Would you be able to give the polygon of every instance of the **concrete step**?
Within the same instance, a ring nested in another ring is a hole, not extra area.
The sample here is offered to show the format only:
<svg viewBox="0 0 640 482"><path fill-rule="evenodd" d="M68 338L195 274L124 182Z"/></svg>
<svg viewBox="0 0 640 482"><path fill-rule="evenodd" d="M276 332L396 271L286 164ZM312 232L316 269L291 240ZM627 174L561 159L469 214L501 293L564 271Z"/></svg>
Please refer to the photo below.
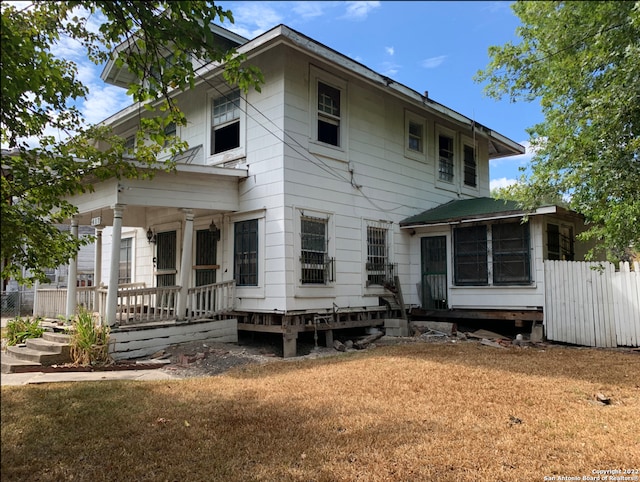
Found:
<svg viewBox="0 0 640 482"><path fill-rule="evenodd" d="M23 360L11 356L3 351L0 354L0 358L1 372L6 374L11 373L22 373L29 372L40 371L42 364L40 363Z"/></svg>
<svg viewBox="0 0 640 482"><path fill-rule="evenodd" d="M52 341L44 338L35 338L31 339L26 339L26 347L34 350L43 352L63 355L70 359L70 347L69 343L63 342Z"/></svg>
<svg viewBox="0 0 640 482"><path fill-rule="evenodd" d="M71 340L71 336L67 334L45 331L42 337L43 339L48 340L53 342L70 344Z"/></svg>
<svg viewBox="0 0 640 482"><path fill-rule="evenodd" d="M50 365L71 362L68 353L57 353L42 351L38 349L29 348L28 346L9 346L7 349L7 354L11 357L30 362L39 363L43 365Z"/></svg>

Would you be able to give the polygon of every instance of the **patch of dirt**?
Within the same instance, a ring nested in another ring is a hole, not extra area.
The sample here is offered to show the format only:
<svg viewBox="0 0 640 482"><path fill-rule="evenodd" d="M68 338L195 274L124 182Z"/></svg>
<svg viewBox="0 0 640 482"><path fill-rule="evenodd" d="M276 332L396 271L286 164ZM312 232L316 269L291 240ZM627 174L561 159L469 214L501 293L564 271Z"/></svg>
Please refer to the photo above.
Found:
<svg viewBox="0 0 640 482"><path fill-rule="evenodd" d="M251 365L283 362L308 358L315 358L340 354L334 348L322 347L315 348L316 345L298 341L298 357L286 359L282 358L282 347L281 337L252 337L240 337L238 344L201 341L185 343L171 346L156 355L154 358L167 359L171 362L161 368L181 378L220 375L234 368Z"/></svg>

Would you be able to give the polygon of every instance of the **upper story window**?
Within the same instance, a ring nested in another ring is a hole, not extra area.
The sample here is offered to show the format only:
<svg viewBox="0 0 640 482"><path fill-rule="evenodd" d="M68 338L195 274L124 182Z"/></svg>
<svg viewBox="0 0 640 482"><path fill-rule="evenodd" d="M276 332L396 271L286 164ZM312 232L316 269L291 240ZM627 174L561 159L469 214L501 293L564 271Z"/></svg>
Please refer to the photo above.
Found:
<svg viewBox="0 0 640 482"><path fill-rule="evenodd" d="M309 153L348 162L348 124L349 120L348 111L348 82L341 78L310 64L309 69L309 95L308 99Z"/></svg>
<svg viewBox="0 0 640 482"><path fill-rule="evenodd" d="M236 148L240 147L240 91L236 90L212 101L211 134L211 145L210 154L212 155L221 153Z"/></svg>
<svg viewBox="0 0 640 482"><path fill-rule="evenodd" d="M454 138L443 134L439 134L438 139L439 175L440 180L448 182L453 182L454 178Z"/></svg>
<svg viewBox="0 0 640 482"><path fill-rule="evenodd" d="M300 258L301 266L301 284L325 284L330 281L333 281L333 260L328 257L327 219L308 217L301 217L301 254Z"/></svg>
<svg viewBox="0 0 640 482"><path fill-rule="evenodd" d="M175 138L177 134L177 130L176 123L174 122L170 122L164 129L164 134L166 137L164 143L164 147L166 147L175 142Z"/></svg>
<svg viewBox="0 0 640 482"><path fill-rule="evenodd" d="M424 138L423 125L413 121L409 121L408 132L408 149L417 152L423 152Z"/></svg>
<svg viewBox="0 0 640 482"><path fill-rule="evenodd" d="M123 157L128 158L134 158L135 156L136 138L136 136L137 135L133 134L125 138Z"/></svg>
<svg viewBox="0 0 640 482"><path fill-rule="evenodd" d="M323 82L318 82L318 107L317 130L317 141L336 146L340 146L340 131L341 111L340 107L341 103L341 94L340 90Z"/></svg>
<svg viewBox="0 0 640 482"><path fill-rule="evenodd" d="M465 144L463 152L464 170L464 185L471 187L477 187L477 170L476 155L475 148L471 146Z"/></svg>

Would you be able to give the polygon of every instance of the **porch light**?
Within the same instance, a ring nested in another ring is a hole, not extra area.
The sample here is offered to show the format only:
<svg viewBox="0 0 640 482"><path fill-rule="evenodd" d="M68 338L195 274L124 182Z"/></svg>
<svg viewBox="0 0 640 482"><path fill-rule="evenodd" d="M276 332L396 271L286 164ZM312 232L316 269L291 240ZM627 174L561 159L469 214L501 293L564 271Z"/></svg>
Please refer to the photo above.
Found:
<svg viewBox="0 0 640 482"><path fill-rule="evenodd" d="M146 234L147 239L150 245L151 244L155 244L156 242L156 237L150 227L149 227Z"/></svg>
<svg viewBox="0 0 640 482"><path fill-rule="evenodd" d="M220 231L219 229L214 222L215 221L212 221L209 227L209 231L212 233L215 240L218 241L220 240Z"/></svg>

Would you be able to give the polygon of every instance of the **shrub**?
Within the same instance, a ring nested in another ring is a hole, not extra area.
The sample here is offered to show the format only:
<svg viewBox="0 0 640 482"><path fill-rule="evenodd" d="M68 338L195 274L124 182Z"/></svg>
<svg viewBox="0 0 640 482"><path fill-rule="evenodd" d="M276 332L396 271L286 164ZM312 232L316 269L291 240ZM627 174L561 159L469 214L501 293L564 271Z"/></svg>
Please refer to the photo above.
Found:
<svg viewBox="0 0 640 482"><path fill-rule="evenodd" d="M26 339L33 338L37 338L41 337L45 330L40 326L41 318L38 317L32 318L25 318L17 317L7 322L6 332L8 341L6 342L10 347L19 344L24 343Z"/></svg>
<svg viewBox="0 0 640 482"><path fill-rule="evenodd" d="M108 351L110 332L109 327L98 324L91 314L86 309L81 308L74 319L71 332L71 356L74 363L82 365L107 365L112 361Z"/></svg>

